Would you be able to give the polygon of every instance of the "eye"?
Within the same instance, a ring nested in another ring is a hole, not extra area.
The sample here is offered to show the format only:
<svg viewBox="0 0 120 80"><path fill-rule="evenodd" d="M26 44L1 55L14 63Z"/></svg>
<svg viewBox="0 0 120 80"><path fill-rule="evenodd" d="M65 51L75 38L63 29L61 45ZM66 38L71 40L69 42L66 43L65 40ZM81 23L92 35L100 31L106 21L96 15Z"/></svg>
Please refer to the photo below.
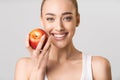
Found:
<svg viewBox="0 0 120 80"><path fill-rule="evenodd" d="M51 17L49 17L45 19L49 22L53 22L55 19Z"/></svg>
<svg viewBox="0 0 120 80"><path fill-rule="evenodd" d="M64 21L68 21L68 22L72 20L72 16L68 16L63 18Z"/></svg>

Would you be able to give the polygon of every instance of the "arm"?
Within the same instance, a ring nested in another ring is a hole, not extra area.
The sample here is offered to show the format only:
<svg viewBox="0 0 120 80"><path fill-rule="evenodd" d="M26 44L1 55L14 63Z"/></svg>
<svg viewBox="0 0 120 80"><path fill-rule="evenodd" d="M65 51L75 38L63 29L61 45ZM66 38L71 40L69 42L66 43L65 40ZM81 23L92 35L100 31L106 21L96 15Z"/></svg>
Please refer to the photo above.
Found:
<svg viewBox="0 0 120 80"><path fill-rule="evenodd" d="M110 64L108 60L104 58L99 56L100 57L96 56L94 57L93 57L92 61L93 75L94 80L112 80L111 72L111 68Z"/></svg>
<svg viewBox="0 0 120 80"><path fill-rule="evenodd" d="M21 59L17 61L15 70L14 79L15 80L44 80L45 72L46 65L47 59L47 55L45 55L43 60L40 60L42 57L38 60L40 61L37 60L35 63L34 59L33 61L32 58L21 58ZM36 63L37 61L39 63Z"/></svg>
<svg viewBox="0 0 120 80"><path fill-rule="evenodd" d="M40 41L36 49L32 49L30 45L29 44L29 37L27 37L26 42L26 46L32 55L31 54L31 58L23 58L18 61L16 65L15 76L15 80L44 80L45 73L47 65L47 60L48 62L50 48L51 38L49 38L46 44L43 49L43 51L41 51L42 46L45 39L45 36L43 36Z"/></svg>
<svg viewBox="0 0 120 80"><path fill-rule="evenodd" d="M27 59L26 58L22 58L19 60L18 61L16 64L16 66L15 73L14 80L28 80L27 73Z"/></svg>

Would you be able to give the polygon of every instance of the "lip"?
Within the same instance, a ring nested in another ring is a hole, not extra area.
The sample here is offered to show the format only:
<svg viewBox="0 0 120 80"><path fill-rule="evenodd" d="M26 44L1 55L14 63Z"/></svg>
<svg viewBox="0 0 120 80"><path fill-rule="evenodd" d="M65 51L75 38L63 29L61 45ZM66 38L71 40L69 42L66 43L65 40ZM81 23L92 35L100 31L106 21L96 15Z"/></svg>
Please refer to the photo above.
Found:
<svg viewBox="0 0 120 80"><path fill-rule="evenodd" d="M68 34L68 32L63 32L65 33L51 33L54 39L58 41L64 40Z"/></svg>

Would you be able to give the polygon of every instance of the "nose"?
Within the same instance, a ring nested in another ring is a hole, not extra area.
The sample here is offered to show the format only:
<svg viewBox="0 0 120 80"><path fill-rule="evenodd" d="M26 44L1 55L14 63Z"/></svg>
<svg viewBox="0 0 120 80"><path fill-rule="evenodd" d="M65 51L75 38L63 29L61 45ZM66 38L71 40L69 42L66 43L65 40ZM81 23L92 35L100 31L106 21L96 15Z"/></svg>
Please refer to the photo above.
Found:
<svg viewBox="0 0 120 80"><path fill-rule="evenodd" d="M58 31L64 31L65 30L62 20L57 20L56 23L55 30Z"/></svg>

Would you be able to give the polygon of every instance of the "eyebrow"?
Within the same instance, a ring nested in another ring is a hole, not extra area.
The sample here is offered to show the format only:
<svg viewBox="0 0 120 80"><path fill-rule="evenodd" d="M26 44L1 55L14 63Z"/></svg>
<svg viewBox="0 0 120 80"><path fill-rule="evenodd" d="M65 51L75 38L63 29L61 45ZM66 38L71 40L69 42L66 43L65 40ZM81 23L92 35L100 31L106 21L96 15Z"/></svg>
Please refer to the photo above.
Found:
<svg viewBox="0 0 120 80"><path fill-rule="evenodd" d="M63 15L72 14L72 12L65 12L63 13L61 14Z"/></svg>
<svg viewBox="0 0 120 80"><path fill-rule="evenodd" d="M55 14L51 13L47 13L44 15L50 15L55 16Z"/></svg>
<svg viewBox="0 0 120 80"><path fill-rule="evenodd" d="M65 12L63 13L62 14L62 15L73 14L72 12ZM53 13L47 13L44 15L50 15L55 16L55 14Z"/></svg>

